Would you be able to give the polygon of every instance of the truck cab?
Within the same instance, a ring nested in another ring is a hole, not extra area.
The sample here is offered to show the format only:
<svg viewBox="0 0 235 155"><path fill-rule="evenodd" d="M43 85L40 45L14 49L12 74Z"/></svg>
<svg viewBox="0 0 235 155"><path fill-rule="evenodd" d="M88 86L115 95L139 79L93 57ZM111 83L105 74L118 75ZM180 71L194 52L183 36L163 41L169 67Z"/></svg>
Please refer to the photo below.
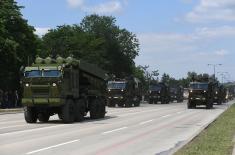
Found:
<svg viewBox="0 0 235 155"><path fill-rule="evenodd" d="M161 102L161 104L168 104L170 101L170 97L169 90L168 86L163 83L158 83L156 84L150 84L149 89L149 94L148 96L149 100L149 104L154 104L152 103L158 104L156 103Z"/></svg>
<svg viewBox="0 0 235 155"><path fill-rule="evenodd" d="M207 109L213 108L213 84L212 84L209 82L191 82L189 86L189 93L188 104L188 108L196 108L197 105L205 105Z"/></svg>
<svg viewBox="0 0 235 155"><path fill-rule="evenodd" d="M107 88L107 103L109 107L114 107L117 105L120 107L124 107L138 106L140 105L141 97L141 85L139 80L135 78L133 79L119 79L108 81Z"/></svg>

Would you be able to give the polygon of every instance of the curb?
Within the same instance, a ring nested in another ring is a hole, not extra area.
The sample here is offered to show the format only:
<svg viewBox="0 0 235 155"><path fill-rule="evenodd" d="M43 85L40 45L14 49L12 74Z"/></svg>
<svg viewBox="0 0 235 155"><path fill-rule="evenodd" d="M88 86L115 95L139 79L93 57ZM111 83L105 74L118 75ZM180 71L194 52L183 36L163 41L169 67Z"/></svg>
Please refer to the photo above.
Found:
<svg viewBox="0 0 235 155"><path fill-rule="evenodd" d="M23 112L23 108L18 108L16 109L0 109L0 115L9 114L14 114Z"/></svg>
<svg viewBox="0 0 235 155"><path fill-rule="evenodd" d="M234 144L232 152L232 155L235 155L235 144ZM235 143L235 135L233 138L233 143Z"/></svg>
<svg viewBox="0 0 235 155"><path fill-rule="evenodd" d="M231 103L233 104L227 106L227 108L220 114L215 118L209 122L209 123L205 125L187 140L182 142L180 145L176 146L170 150L169 149L169 154L170 154L174 155L177 151L184 147L184 146L190 142L195 138L204 130L208 127L209 127L210 124L216 121L218 117L219 117L234 104L235 104L235 103ZM231 155L235 155L235 149L234 147L233 152L234 154Z"/></svg>

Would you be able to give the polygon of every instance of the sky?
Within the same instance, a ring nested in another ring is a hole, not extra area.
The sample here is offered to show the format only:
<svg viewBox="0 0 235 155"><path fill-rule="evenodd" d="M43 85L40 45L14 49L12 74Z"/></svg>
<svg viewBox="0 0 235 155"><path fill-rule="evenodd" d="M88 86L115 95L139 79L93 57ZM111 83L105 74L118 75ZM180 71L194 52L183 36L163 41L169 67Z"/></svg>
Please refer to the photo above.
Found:
<svg viewBox="0 0 235 155"><path fill-rule="evenodd" d="M167 73L176 78L186 77L188 71L194 71L198 73L206 73L213 74L213 66L208 64L216 64L216 76L221 80L221 73L224 73L226 81L234 81L235 79L235 27L235 0L144 0L55 0L16 0L18 4L25 7L22 11L23 17L28 20L29 24L35 27L36 31L35 33L41 36L51 29L64 24L79 24L83 18L87 15L95 13L101 15L110 15L116 17L117 21L117 25L130 31L135 33L140 43L140 49L139 56L135 59L136 65L149 65L149 70L159 70L160 74Z"/></svg>

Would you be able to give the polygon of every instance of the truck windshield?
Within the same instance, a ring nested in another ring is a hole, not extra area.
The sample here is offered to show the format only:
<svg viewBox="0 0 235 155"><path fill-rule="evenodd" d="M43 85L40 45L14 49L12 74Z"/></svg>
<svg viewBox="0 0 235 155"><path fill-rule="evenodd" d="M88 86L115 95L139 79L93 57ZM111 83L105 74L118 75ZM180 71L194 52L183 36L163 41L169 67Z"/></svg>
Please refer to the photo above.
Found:
<svg viewBox="0 0 235 155"><path fill-rule="evenodd" d="M34 70L30 71L26 71L25 73L25 77L41 77L42 73L41 71L37 70Z"/></svg>
<svg viewBox="0 0 235 155"><path fill-rule="evenodd" d="M61 72L57 70L42 70L44 71L40 70L34 70L30 71L26 71L25 73L25 77L29 77L27 78L34 77L57 77L61 76Z"/></svg>
<svg viewBox="0 0 235 155"><path fill-rule="evenodd" d="M57 77L61 76L61 72L57 70L44 70L43 72L43 76L46 77Z"/></svg>
<svg viewBox="0 0 235 155"><path fill-rule="evenodd" d="M193 89L200 89L207 90L208 88L208 84L204 83L193 83L195 84L190 84L190 88Z"/></svg>
<svg viewBox="0 0 235 155"><path fill-rule="evenodd" d="M124 82L108 82L108 89L125 89L126 85L126 83Z"/></svg>
<svg viewBox="0 0 235 155"><path fill-rule="evenodd" d="M162 88L158 85L150 85L150 86L149 90L154 91L160 91L161 89Z"/></svg>

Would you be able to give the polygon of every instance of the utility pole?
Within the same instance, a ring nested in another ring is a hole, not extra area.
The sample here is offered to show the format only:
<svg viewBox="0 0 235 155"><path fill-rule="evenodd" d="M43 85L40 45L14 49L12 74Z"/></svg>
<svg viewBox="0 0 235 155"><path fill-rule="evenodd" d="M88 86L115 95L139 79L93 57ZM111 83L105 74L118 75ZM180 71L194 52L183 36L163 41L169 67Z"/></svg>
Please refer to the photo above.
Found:
<svg viewBox="0 0 235 155"><path fill-rule="evenodd" d="M216 79L216 74L215 76L216 72L216 68L217 66L221 66L223 64L208 64L208 66L213 66L214 74L214 82Z"/></svg>
<svg viewBox="0 0 235 155"><path fill-rule="evenodd" d="M224 82L225 77L226 79L226 75L228 75L228 72L218 72L216 73L221 75L221 79L222 85Z"/></svg>

